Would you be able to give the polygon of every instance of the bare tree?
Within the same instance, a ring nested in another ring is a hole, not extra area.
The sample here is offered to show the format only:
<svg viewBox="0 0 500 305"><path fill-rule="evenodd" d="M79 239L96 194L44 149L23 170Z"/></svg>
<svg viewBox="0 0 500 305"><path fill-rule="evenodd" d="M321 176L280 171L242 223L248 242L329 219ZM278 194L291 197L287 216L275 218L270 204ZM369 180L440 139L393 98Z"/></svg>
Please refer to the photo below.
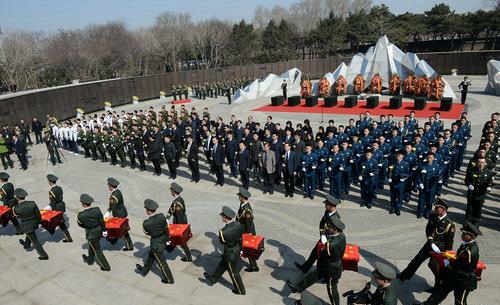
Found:
<svg viewBox="0 0 500 305"><path fill-rule="evenodd" d="M228 22L224 22L216 19L211 19L211 20L199 22L196 26L192 27L190 37L192 52L197 62L198 66L206 68L212 68L219 67L222 61L223 54L224 50L228 43L228 39L231 31L231 26Z"/></svg>

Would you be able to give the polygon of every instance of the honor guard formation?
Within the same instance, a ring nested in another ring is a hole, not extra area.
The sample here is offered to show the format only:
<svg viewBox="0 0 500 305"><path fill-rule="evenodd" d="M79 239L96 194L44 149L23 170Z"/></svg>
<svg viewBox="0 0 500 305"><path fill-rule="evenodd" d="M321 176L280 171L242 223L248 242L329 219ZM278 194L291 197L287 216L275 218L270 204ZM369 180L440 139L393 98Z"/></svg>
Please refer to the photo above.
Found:
<svg viewBox="0 0 500 305"><path fill-rule="evenodd" d="M422 248L401 273L387 263L377 262L371 275L379 287L372 293L366 288L347 297L357 304L397 304L395 281L410 281L422 263L428 260L435 277L434 286L428 290L431 294L424 304L439 304L453 290L456 304L466 304L468 294L477 288L477 271L481 263L476 239L480 234L482 205L492 188L497 163L500 131L499 113L493 113L484 126L479 146L469 162L463 161L471 134L471 125L464 111L458 120L447 125L437 112L424 122L419 122L412 110L398 122L390 115L373 118L368 111L350 119L348 125L336 125L333 119L313 132L309 119L293 125L291 121L275 122L270 115L262 124L249 115L245 120L232 115L229 121L210 113L206 107L200 112L183 104L130 111L107 111L60 122L48 115L44 129L36 117L30 127L23 121L12 128L6 124L0 134L0 154L5 171L15 165L10 156L15 152L22 170L28 169L28 148L32 145L30 131L36 134L36 143L46 143L48 164L63 163L65 153L80 154L105 166L137 167L140 171L152 170L154 175L167 175L173 181L184 157L192 183L198 183L201 179L211 179L218 188L230 180L239 181L237 211L225 205L220 212L222 223L217 236L222 249L219 263L211 273L205 272L202 280L211 285L217 283L226 270L231 278L234 294L245 295L246 289L239 272L242 257L248 260L247 273L259 272L258 260L263 251L263 237L258 235L254 221L255 215L250 202L251 194L259 189L267 196L275 196L277 189L286 197L303 196L304 200L324 197L325 212L319 223L319 238L305 262L296 261L295 266L302 276L298 279L285 281L291 292L303 293L303 300L308 298L307 288L317 282L325 284L331 304L341 304L337 286L344 270L358 270L346 261L348 249L359 249L358 245L351 245L346 242L346 226L337 209L347 195L354 193L353 185L359 185L359 206L371 209L383 189L388 187L391 204L385 207L390 215L400 216L404 208L427 221ZM147 257L143 265L136 264L136 272L145 277L155 263L159 267L161 283L174 284L174 276L164 256L165 250L171 252L178 246L182 250L184 263L194 262L188 243L191 233L187 213L189 205L182 199L183 187L176 182L170 184L171 205L165 208L166 214L159 212L160 205L152 199L144 198L145 219L141 224L129 223L127 210L120 183L116 178L107 178L109 199L103 210L95 204L91 194L80 194L81 209L75 222L84 229L89 252L82 255L83 262L90 265L97 263L102 271L109 271L114 263L108 261L101 248L102 239L112 244L121 243L124 251L135 250L129 231L130 226L141 226L150 241ZM41 226L52 235L58 227L69 245L73 240L67 228L63 192L55 175L47 175L49 205L40 210L27 191L12 185L8 172L1 172L2 219L4 226L13 224L16 235L26 235L18 242L27 250L34 247L40 260L49 260L50 244L47 253L38 240L37 231ZM457 171L465 171L464 187L467 191L466 209L461 230L463 243L457 247L453 242L457 226L448 216L449 201L441 194ZM215 83L191 86L194 95L200 99L222 95L246 84L249 80L240 80L230 83ZM187 97L188 86L173 86L174 100ZM207 178L200 176L200 162L206 163ZM286 82L281 86L286 95Z"/></svg>

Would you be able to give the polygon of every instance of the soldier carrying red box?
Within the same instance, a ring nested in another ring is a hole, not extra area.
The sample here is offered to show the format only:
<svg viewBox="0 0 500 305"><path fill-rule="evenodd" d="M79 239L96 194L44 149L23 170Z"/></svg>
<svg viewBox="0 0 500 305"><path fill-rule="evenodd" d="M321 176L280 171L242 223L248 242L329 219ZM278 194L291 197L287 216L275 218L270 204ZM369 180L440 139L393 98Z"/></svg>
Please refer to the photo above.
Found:
<svg viewBox="0 0 500 305"><path fill-rule="evenodd" d="M256 235L256 232L254 222L254 216L252 208L248 200L251 196L251 193L241 186L237 194L239 198L240 204L238 211L236 214L236 221L240 222L243 229L243 233L249 234ZM258 272L259 268L257 265L257 259L253 257L248 257L250 267L245 269L246 272Z"/></svg>
<svg viewBox="0 0 500 305"><path fill-rule="evenodd" d="M107 181L109 191L111 192L109 200L109 206L107 212L104 216L105 219L113 217L122 218L124 219L128 217L128 213L126 208L124 204L123 196L120 190L118 189L119 181L113 178L108 178ZM134 248L133 243L127 230L122 237L125 243L125 247L121 251L132 251ZM117 243L119 238L114 238L106 237L113 245Z"/></svg>
<svg viewBox="0 0 500 305"><path fill-rule="evenodd" d="M185 203L183 199L180 195L184 189L181 186L174 182L172 182L170 188L171 194L174 198L169 209L167 213L166 218L168 222L172 217L172 224L188 224L186 212L186 208ZM192 262L192 256L189 248L186 242L180 244L180 247L184 250L185 256L181 260L185 262ZM167 251L172 252L176 245L171 244L167 246Z"/></svg>
<svg viewBox="0 0 500 305"><path fill-rule="evenodd" d="M7 173L1 171L0 176L0 181L1 185L0 190L0 198L4 206L5 206L11 209L16 205L17 205L17 201L14 197L14 185L8 181L10 177ZM16 235L21 235L22 233L20 225L16 217L14 217L11 212L11 211L2 218L2 224L5 228L9 221L13 224L16 230ZM11 217L7 217L8 214Z"/></svg>
<svg viewBox="0 0 500 305"><path fill-rule="evenodd" d="M50 234L54 234L57 225L61 230L64 236L63 242L68 243L73 241L71 236L65 223L63 214L66 210L65 206L65 202L63 200L63 191L61 187L57 185L58 177L52 174L48 174L47 178L49 185L51 188L49 191L49 199L50 203L43 211L57 211L63 213L59 217L59 221L54 222L54 226L44 227ZM42 226L45 224L42 220Z"/></svg>

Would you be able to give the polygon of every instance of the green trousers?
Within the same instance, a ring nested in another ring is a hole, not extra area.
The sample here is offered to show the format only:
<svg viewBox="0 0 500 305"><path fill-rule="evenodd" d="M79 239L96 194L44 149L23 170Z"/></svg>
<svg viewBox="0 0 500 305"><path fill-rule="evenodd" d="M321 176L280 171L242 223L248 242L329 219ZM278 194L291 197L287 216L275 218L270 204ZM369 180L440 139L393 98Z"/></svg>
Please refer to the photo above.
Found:
<svg viewBox="0 0 500 305"><path fill-rule="evenodd" d="M298 292L301 292L319 281L325 281L329 298L332 305L340 305L340 299L337 285L339 281L330 277L322 278L318 278L317 268L316 270L310 272L306 274L302 280L295 285L297 288Z"/></svg>
<svg viewBox="0 0 500 305"><path fill-rule="evenodd" d="M102 251L100 243L100 238L92 240L88 240L88 260L89 264L93 264L95 260L99 266L103 269L108 270L110 270L110 266Z"/></svg>
<svg viewBox="0 0 500 305"><path fill-rule="evenodd" d="M26 238L24 242L24 246L25 250L30 248L32 244L39 255L39 256L44 258L48 258L47 254L40 243L38 239L35 231L28 233L26 233Z"/></svg>
<svg viewBox="0 0 500 305"><path fill-rule="evenodd" d="M214 272L209 279L212 283L216 283L221 277L225 271L228 271L235 289L239 294L244 295L246 294L246 291L235 262L222 258L218 266Z"/></svg>
<svg viewBox="0 0 500 305"><path fill-rule="evenodd" d="M162 280L166 279L170 284L174 284L174 278L162 252L157 252L149 251L147 259L143 268L142 269L143 274L147 274L150 270L155 262L156 262L160 270L161 270Z"/></svg>

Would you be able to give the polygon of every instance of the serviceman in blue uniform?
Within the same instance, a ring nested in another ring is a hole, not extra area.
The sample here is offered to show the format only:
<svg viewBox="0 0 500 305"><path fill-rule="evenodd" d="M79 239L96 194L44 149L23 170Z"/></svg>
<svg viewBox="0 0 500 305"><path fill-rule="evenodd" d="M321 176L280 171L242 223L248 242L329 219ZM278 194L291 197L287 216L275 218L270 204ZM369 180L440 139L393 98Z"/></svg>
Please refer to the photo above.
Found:
<svg viewBox="0 0 500 305"><path fill-rule="evenodd" d="M363 159L360 164L360 170L358 179L361 183L361 194L362 200L361 207L365 206L370 210L372 205L374 192L376 187L376 176L379 170L377 161L372 158L373 157L372 148L367 148Z"/></svg>
<svg viewBox="0 0 500 305"><path fill-rule="evenodd" d="M416 179L417 175L416 174L418 166L418 160L417 155L413 152L413 148L410 142L405 145L405 155L403 159L408 165L410 171L410 175L405 181L405 191L404 200L407 204L411 198L411 193L413 189L417 187L416 184Z"/></svg>
<svg viewBox="0 0 500 305"><path fill-rule="evenodd" d="M442 163L443 169L442 184L445 186L449 185L448 184L449 176L452 158L452 153L450 149L446 144L445 146L445 140L443 136L438 136L438 143L437 152L442 156L443 160L443 165Z"/></svg>
<svg viewBox="0 0 500 305"><path fill-rule="evenodd" d="M364 152L364 148L362 143L359 139L359 135L357 133L353 133L351 137L352 137L352 143L350 144L353 154L352 178L354 184L358 184L358 178L360 170L360 165Z"/></svg>
<svg viewBox="0 0 500 305"><path fill-rule="evenodd" d="M405 155L405 151L401 150L396 152L396 162L389 167L389 176L388 181L390 186L390 190L391 208L389 214L395 213L399 217L402 206L404 197L405 187L406 180L410 177L410 168L408 163L403 160Z"/></svg>
<svg viewBox="0 0 500 305"><path fill-rule="evenodd" d="M342 193L347 195L349 193L350 185L352 181L352 169L354 162L353 156L353 152L351 148L349 148L349 144L348 141L344 141L340 144L342 144L342 148L341 152L345 161L344 171L342 171L342 182L341 191Z"/></svg>
<svg viewBox="0 0 500 305"><path fill-rule="evenodd" d="M339 200L341 199L342 177L342 173L345 169L345 161L344 156L339 150L339 145L337 144L332 147L332 149L328 159L328 169L330 184L330 189L329 194L333 196Z"/></svg>
<svg viewBox="0 0 500 305"><path fill-rule="evenodd" d="M317 156L318 164L316 170L316 174L318 183L318 187L320 191L323 191L325 183L326 178L326 174L327 164L329 152L325 146L323 140L319 139L317 142L318 147L317 148L314 152Z"/></svg>
<svg viewBox="0 0 500 305"><path fill-rule="evenodd" d="M435 154L432 152L427 152L427 163L422 164L417 170L417 184L420 190L419 193L419 197L417 209L417 218L421 218L423 216L427 220L431 211L432 205L434 203L437 190L438 181L441 177L442 169L440 165L435 161Z"/></svg>
<svg viewBox="0 0 500 305"><path fill-rule="evenodd" d="M317 156L312 151L312 147L310 144L306 144L306 153L302 156L301 169L303 173L304 178L304 182L303 186L304 190L304 198L309 197L311 200L314 199L314 195L316 188L316 176L317 160Z"/></svg>
<svg viewBox="0 0 500 305"><path fill-rule="evenodd" d="M456 170L460 170L461 164L465 151L464 146L465 148L466 143L465 136L462 131L459 130L459 126L456 122L452 124L451 134L451 138L455 140L455 148L456 146L454 162L452 165L452 167L450 175Z"/></svg>

